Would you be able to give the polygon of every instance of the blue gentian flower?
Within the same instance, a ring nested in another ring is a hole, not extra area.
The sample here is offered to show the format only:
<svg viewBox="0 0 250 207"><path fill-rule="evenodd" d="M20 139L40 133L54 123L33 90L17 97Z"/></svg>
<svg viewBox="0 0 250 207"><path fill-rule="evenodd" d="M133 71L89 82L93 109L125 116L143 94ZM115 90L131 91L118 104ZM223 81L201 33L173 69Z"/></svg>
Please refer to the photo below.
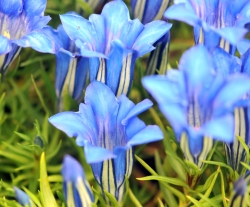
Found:
<svg viewBox="0 0 250 207"><path fill-rule="evenodd" d="M249 12L250 4L249 0L234 1L230 0L175 0L175 4L170 7L164 14L166 18L178 20L185 22L190 25L194 26L194 38L196 44L203 43L210 49L212 49L217 46L219 46L232 54L235 52L235 47L239 40L243 38L247 31L244 27L246 24L250 22Z"/></svg>
<svg viewBox="0 0 250 207"><path fill-rule="evenodd" d="M167 8L169 4L170 0L131 0L130 5L131 3L132 14L133 18L137 18L144 24L146 24L154 20L157 20L162 19L163 14Z"/></svg>
<svg viewBox="0 0 250 207"><path fill-rule="evenodd" d="M136 105L127 98L124 94L120 95L118 99L116 97L109 87L100 82L94 81L86 88L85 99L85 104L81 103L78 112L61 112L49 118L50 123L59 129L63 131L70 137L75 136L77 145L84 147L85 155L87 162L91 164L94 176L102 189L108 191L120 201L123 195L125 175L129 177L132 171L133 159L133 146L163 139L163 135L158 126L146 125L136 116L152 106L152 102L147 99L141 102Z"/></svg>
<svg viewBox="0 0 250 207"><path fill-rule="evenodd" d="M45 27L43 30L48 36L52 38L56 45L57 50L55 56L56 54L56 67L55 84L57 99L57 107L59 112L64 110L63 102L63 98L66 92L74 99L79 102L82 101L82 92L85 86L86 86L86 82L88 78L89 70L89 62L88 58L85 58L79 55L79 48L76 47L74 41L70 40L68 36L61 25L55 30L50 27Z"/></svg>
<svg viewBox="0 0 250 207"><path fill-rule="evenodd" d="M225 80L220 74L216 74L211 57L205 46L198 45L185 52L181 58L179 65L179 70L169 70L166 76L150 76L143 78L143 85L152 95L158 103L161 111L169 121L175 132L177 140L178 140L186 158L190 161L195 163L198 167L202 167L202 160L205 160L207 155L213 144L211 138L216 139L230 143L234 141L234 118L232 112L238 103L238 106L242 97L246 92L250 91L250 78L244 75L238 74L228 76Z"/></svg>
<svg viewBox="0 0 250 207"><path fill-rule="evenodd" d="M247 192L247 184L246 180L242 177L240 177L234 184L234 189L231 196L230 195L230 200L229 207L247 206L247 200L246 202L247 196L245 195L249 194Z"/></svg>
<svg viewBox="0 0 250 207"><path fill-rule="evenodd" d="M68 207L72 206L79 207L90 207L93 202L94 204L94 197L88 182L85 176L84 170L83 169L81 165L72 157L68 155L66 155L63 160L63 165L61 173L62 173L63 179L64 190L65 200Z"/></svg>
<svg viewBox="0 0 250 207"><path fill-rule="evenodd" d="M144 24L146 24L154 20L164 19L163 16L164 11L166 10L168 6L170 1L168 0L132 0L131 2L132 16L133 18L137 18ZM154 45L156 48L155 50L151 51L150 56L148 60L146 71L146 75L148 75L155 74L156 70L158 74L165 74L167 69L168 61L168 56L170 37L170 32L168 32L158 40L156 41Z"/></svg>
<svg viewBox="0 0 250 207"><path fill-rule="evenodd" d="M25 192L16 187L14 187L15 195L16 198L19 204L21 204L21 205L26 207L30 207L32 206L30 198Z"/></svg>
<svg viewBox="0 0 250 207"><path fill-rule="evenodd" d="M66 14L60 16L64 29L71 39L75 41L80 50L82 56L91 57L89 62L90 66L90 81L97 80L102 82L109 86L114 93L118 96L123 93L127 94L131 86L133 78L135 60L139 57L153 50L155 48L151 45L170 30L171 24L158 20L145 25L142 24L138 19L130 20L128 9L123 1L118 0L110 2L104 6L101 15L92 14L89 18L89 21L76 15Z"/></svg>
<svg viewBox="0 0 250 207"><path fill-rule="evenodd" d="M24 1L16 0L1 0L0 5L0 21L1 29L0 40L1 44L0 51L0 73L3 74L11 63L17 57L20 52L20 47L31 47L36 50L41 52L55 53L55 47L53 43L49 37L44 34L41 30L50 20L50 16L44 16L44 12L46 5L46 0L22 0Z"/></svg>
<svg viewBox="0 0 250 207"><path fill-rule="evenodd" d="M246 162L246 153L244 148L242 144L241 144L236 136L240 136L248 147L250 147L250 107L245 105L249 102L250 94L248 93L244 95L239 107L234 110L234 123L235 121L234 128L235 138L233 143L225 143L226 151L227 162L229 166L230 166L239 173L241 173L242 167L241 162ZM216 48L212 53L215 64L215 68L217 68L217 72L222 74L225 78L231 74L240 73L250 75L250 49L239 59L239 58L229 54L220 48ZM228 68L230 70L224 70Z"/></svg>

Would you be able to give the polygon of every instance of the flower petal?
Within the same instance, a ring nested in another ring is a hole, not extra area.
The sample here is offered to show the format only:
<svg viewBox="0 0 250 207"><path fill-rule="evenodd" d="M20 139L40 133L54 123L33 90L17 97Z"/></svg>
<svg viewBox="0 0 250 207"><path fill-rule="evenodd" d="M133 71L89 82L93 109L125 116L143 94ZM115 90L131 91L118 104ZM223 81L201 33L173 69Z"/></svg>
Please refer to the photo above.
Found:
<svg viewBox="0 0 250 207"><path fill-rule="evenodd" d="M126 117L122 120L122 124L125 125L126 125L129 120L130 119L138 115L143 112L149 108L153 105L152 101L148 100L150 99L146 99L142 101L134 106L129 112Z"/></svg>
<svg viewBox="0 0 250 207"><path fill-rule="evenodd" d="M35 16L38 16L43 15L46 7L47 0L35 0L37 1L30 0L26 0L22 2L24 2L24 9L26 13L27 16L31 18Z"/></svg>
<svg viewBox="0 0 250 207"><path fill-rule="evenodd" d="M133 146L137 145L144 144L151 142L162 140L164 136L162 132L158 126L154 125L149 125L140 131L128 141L126 146Z"/></svg>
<svg viewBox="0 0 250 207"><path fill-rule="evenodd" d="M108 53L110 50L111 45L111 41L114 39L119 39L121 31L124 25L125 24L130 20L129 15L129 11L127 7L123 1L117 0L119 1L114 1L110 2L104 6L104 7L101 14L104 18L105 20L106 40L106 50L105 54L109 54Z"/></svg>
<svg viewBox="0 0 250 207"><path fill-rule="evenodd" d="M17 16L22 12L23 8L23 0L1 0L0 3L0 12L11 16Z"/></svg>
<svg viewBox="0 0 250 207"><path fill-rule="evenodd" d="M146 24L144 29L138 37L135 42L132 49L136 50L138 53L138 57L139 57L153 50L155 48L151 45L153 44L165 34L169 31L172 26L172 24L159 20L157 20L150 23Z"/></svg>
<svg viewBox="0 0 250 207"><path fill-rule="evenodd" d="M233 109L233 108L237 103L246 93L250 91L250 79L248 76L240 74L236 74L229 76L223 86L220 90L215 98L213 108L214 106L215 113L216 115L223 114L226 112L234 110Z"/></svg>
<svg viewBox="0 0 250 207"><path fill-rule="evenodd" d="M100 119L105 120L109 117L116 117L118 110L118 101L115 96L113 92L111 91L109 87L100 82L96 81L94 81L87 87L85 97L85 103L91 105L95 115L96 116Z"/></svg>
<svg viewBox="0 0 250 207"><path fill-rule="evenodd" d="M24 36L18 40L12 40L12 42L22 47L31 47L36 50L40 52L49 53L56 53L56 46L52 39L40 30L35 30L37 31L34 31L25 36Z"/></svg>
<svg viewBox="0 0 250 207"><path fill-rule="evenodd" d="M0 55L6 54L7 53L11 51L12 47L9 41L9 39L6 39L8 38L2 36L1 34L0 36Z"/></svg>
<svg viewBox="0 0 250 207"><path fill-rule="evenodd" d="M184 72L187 84L187 89L190 95L196 93L193 91L200 91L204 85L211 82L211 81L213 77L212 75L213 69L212 61L209 53L205 46L201 45L197 45L186 51L182 56L180 60L179 67L180 70Z"/></svg>
<svg viewBox="0 0 250 207"><path fill-rule="evenodd" d="M233 115L229 114L228 115L216 118L214 118L210 121L204 124L203 128L205 135L205 136L225 142L229 143L234 141L234 120Z"/></svg>
<svg viewBox="0 0 250 207"><path fill-rule="evenodd" d="M172 19L182 21L192 26L196 26L201 25L201 21L199 17L197 16L192 8L187 8L187 4L181 3L179 4L175 4L168 8L164 14L164 16L168 19Z"/></svg>

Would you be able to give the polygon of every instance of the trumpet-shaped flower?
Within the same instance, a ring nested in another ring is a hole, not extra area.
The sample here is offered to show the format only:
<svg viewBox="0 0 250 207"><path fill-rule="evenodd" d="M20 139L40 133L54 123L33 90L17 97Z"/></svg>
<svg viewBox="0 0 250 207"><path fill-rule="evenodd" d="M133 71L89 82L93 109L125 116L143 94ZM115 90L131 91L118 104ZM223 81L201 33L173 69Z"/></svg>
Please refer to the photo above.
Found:
<svg viewBox="0 0 250 207"><path fill-rule="evenodd" d="M227 162L229 166L230 166L239 173L241 172L242 166L240 162L246 162L247 157L245 150L243 146L238 139L237 136L241 137L245 144L250 147L250 118L250 108L245 104L249 102L249 92L247 95L246 93L242 102L241 106L240 106L234 110L234 119L235 125L234 123L235 138L233 143L225 143L227 158ZM250 75L250 49L240 59L234 56L229 54L220 48L216 48L212 53L216 68L218 68L217 72L222 74L225 78L231 74L240 73ZM227 67L220 67L224 65L227 65ZM229 68L229 70L224 70L225 68Z"/></svg>
<svg viewBox="0 0 250 207"><path fill-rule="evenodd" d="M98 81L94 81L87 87L85 95L85 104L81 103L78 112L61 112L49 118L50 123L59 129L63 131L70 137L75 136L77 145L84 147L85 155L87 162L91 164L94 175L97 181L103 189L109 192L119 200L121 200L123 194L125 175L129 177L131 173L133 162L133 153L132 146L133 146L163 139L163 135L158 126L146 125L136 116L152 106L152 102L147 99L141 102L136 105L127 98L124 94L120 95L118 99L116 97L109 87Z"/></svg>
<svg viewBox="0 0 250 207"><path fill-rule="evenodd" d="M229 207L246 206L247 206L247 181L242 177L240 177L234 184L234 189L232 193L231 192Z"/></svg>
<svg viewBox="0 0 250 207"><path fill-rule="evenodd" d="M72 206L79 207L90 207L93 202L94 204L94 197L88 182L85 176L84 170L83 169L81 165L72 157L68 155L64 156L62 171L61 171L63 178L64 192L66 203L68 207Z"/></svg>
<svg viewBox="0 0 250 207"><path fill-rule="evenodd" d="M250 8L250 2L247 0L236 1L230 0L175 0L175 4L168 9L164 14L166 18L178 20L185 22L190 25L194 26L194 38L196 44L200 43L204 43L208 48L212 49L217 46L219 46L232 54L235 52L235 47L239 40L243 38L247 31L244 27L246 24L250 22L249 10Z"/></svg>
<svg viewBox="0 0 250 207"><path fill-rule="evenodd" d="M139 19L143 24L146 24L154 20L164 19L163 16L164 11L166 10L169 4L169 0L132 0L131 3L132 12L132 16ZM170 32L166 34L157 41L156 41L154 45L156 48L155 50L151 51L146 70L146 74L149 75L155 74L156 70L159 74L165 74L166 72L168 61L168 56L170 37Z"/></svg>
<svg viewBox="0 0 250 207"><path fill-rule="evenodd" d="M146 24L154 20L157 20L162 19L163 14L167 8L169 4L170 1L168 0L131 0L131 4L132 14L133 18L137 18L144 24Z"/></svg>
<svg viewBox="0 0 250 207"><path fill-rule="evenodd" d="M86 82L88 77L89 69L89 62L88 58L85 58L79 55L79 48L76 47L74 41L70 40L68 36L61 25L55 30L50 27L46 27L42 30L55 42L57 50L55 55L56 57L56 65L55 86L57 98L57 107L59 112L64 110L63 102L63 98L66 92L68 94L77 101L81 101L82 97L82 92L85 86L86 86Z"/></svg>
<svg viewBox="0 0 250 207"><path fill-rule="evenodd" d="M0 24L1 28L0 33L0 40L1 44L0 51L0 73L3 74L12 62L18 55L21 47L31 47L36 50L41 52L55 53L55 47L53 43L49 37L44 34L41 30L49 21L51 17L44 16L44 12L46 5L46 0L39 0L35 1L31 0L11 0L13 1L5 0L1 0L0 5Z"/></svg>
<svg viewBox="0 0 250 207"><path fill-rule="evenodd" d="M92 14L89 18L89 21L79 16L70 14L65 14L60 16L64 28L70 39L74 40L76 44L80 49L81 56L90 57L90 81L97 80L104 83L109 86L114 93L118 96L123 93L126 94L128 93L132 83L135 60L139 57L153 50L155 48L151 45L164 35L170 29L171 24L158 20L145 25L142 24L138 19L130 20L128 9L123 1L117 0L119 1L113 1L105 5L102 11L101 15Z"/></svg>
<svg viewBox="0 0 250 207"><path fill-rule="evenodd" d="M202 160L205 160L208 153L212 146L212 138L220 140L229 143L234 141L234 118L232 113L235 107L240 105L242 97L246 92L250 91L250 77L239 74L231 75L224 79L220 73L216 73L211 57L207 49L201 45L192 48L185 52L182 57L179 64L179 70L170 70L166 76L148 76L143 79L143 86L149 91L159 104L159 108L169 121L175 132L176 136L185 155L186 159L195 163L200 167L202 166ZM221 65L221 67L227 67L227 65Z"/></svg>
<svg viewBox="0 0 250 207"><path fill-rule="evenodd" d="M32 206L31 201L28 195L24 192L18 188L16 187L14 187L15 194L16 200L17 198L18 203L25 207L30 207Z"/></svg>

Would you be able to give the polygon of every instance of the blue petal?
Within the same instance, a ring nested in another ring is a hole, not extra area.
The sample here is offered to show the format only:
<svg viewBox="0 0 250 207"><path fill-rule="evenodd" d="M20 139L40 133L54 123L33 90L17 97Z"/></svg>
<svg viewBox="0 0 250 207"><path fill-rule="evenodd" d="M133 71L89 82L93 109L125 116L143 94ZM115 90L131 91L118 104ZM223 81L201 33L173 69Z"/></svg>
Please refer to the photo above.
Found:
<svg viewBox="0 0 250 207"><path fill-rule="evenodd" d="M127 96L123 94L119 96L119 111L117 117L117 123L121 124L123 119L126 117L129 112L135 105L135 104L126 97Z"/></svg>
<svg viewBox="0 0 250 207"><path fill-rule="evenodd" d="M27 207L31 206L31 204L29 196L24 192L18 188L16 187L14 187L15 195L18 202L20 204L23 206L29 206Z"/></svg>
<svg viewBox="0 0 250 207"><path fill-rule="evenodd" d="M85 97L85 103L91 105L92 108L95 115L96 116L100 119L105 120L109 117L111 116L115 118L118 112L118 101L115 96L113 92L111 91L109 87L100 82L96 81L94 81L87 87Z"/></svg>
<svg viewBox="0 0 250 207"><path fill-rule="evenodd" d="M80 97L82 93L86 83L88 77L87 77L89 70L89 59L87 58L79 57L78 59L77 57L77 62L75 78L75 83L73 97L76 100L78 100Z"/></svg>
<svg viewBox="0 0 250 207"><path fill-rule="evenodd" d="M196 26L201 25L201 21L200 19L195 13L193 9L188 9L186 4L182 3L181 4L177 4L173 5L167 9L164 15L167 19L172 19L181 21L185 22L190 25L192 26Z"/></svg>
<svg viewBox="0 0 250 207"><path fill-rule="evenodd" d="M9 41L5 36L4 38L1 34L0 36L0 55L6 54L7 53L11 51L12 47Z"/></svg>
<svg viewBox="0 0 250 207"><path fill-rule="evenodd" d="M92 27L93 27L95 31L95 35L92 36L95 37L95 47L96 45L95 51L97 51L101 53L105 54L105 36L106 38L105 29L105 22L103 16L94 14L93 14L89 17L89 21L92 23Z"/></svg>
<svg viewBox="0 0 250 207"><path fill-rule="evenodd" d="M156 20L156 21L146 24L144 29L138 37L135 42L132 49L136 50L138 53L138 57L139 57L153 50L155 48L151 45L153 44L165 34L169 31L172 25L164 21Z"/></svg>
<svg viewBox="0 0 250 207"><path fill-rule="evenodd" d="M71 57L64 53L59 52L59 53L56 54L56 74L55 85L57 97L60 97L63 87L68 71L69 67L69 62L70 64Z"/></svg>
<svg viewBox="0 0 250 207"><path fill-rule="evenodd" d="M143 78L142 81L143 86L146 88L158 103L159 104L163 104L167 102L177 103L181 101L179 100L186 97L181 97L181 96L177 83L170 81L169 80L166 76L160 75L155 75L153 76L148 76Z"/></svg>
<svg viewBox="0 0 250 207"><path fill-rule="evenodd" d="M43 15L46 7L47 0L35 0L37 1L29 0L24 0L24 9L28 17L33 18L31 17Z"/></svg>
<svg viewBox="0 0 250 207"><path fill-rule="evenodd" d="M84 149L86 159L87 163L91 164L96 163L97 163L114 158L116 158L116 154L115 156L111 151L101 147L98 147L90 145L86 145L86 147Z"/></svg>
<svg viewBox="0 0 250 207"><path fill-rule="evenodd" d="M125 61L128 54L130 50L126 49L124 45L118 40L115 40L111 42L111 50L109 54L108 58L106 61L106 68L105 66L106 74L106 83L111 89L114 93L117 93L119 87L119 83L120 81L124 81L125 79L120 77L122 69L123 69L123 63L125 67L127 65ZM129 73L130 70L133 65L128 64L128 76L130 77L131 75L131 73ZM130 83L131 78L128 78L129 79L128 82Z"/></svg>
<svg viewBox="0 0 250 207"><path fill-rule="evenodd" d="M215 114L222 114L226 112L227 111L232 111L235 105L246 93L250 91L250 79L248 76L239 74L235 74L228 77L227 80L215 98L214 103L214 110L216 110Z"/></svg>
<svg viewBox="0 0 250 207"><path fill-rule="evenodd" d="M213 137L211 138L215 139L226 142L228 143L233 142L235 136L234 133L234 118L232 114L228 114L228 115L211 119L211 120L203 125L204 135L208 137Z"/></svg>
<svg viewBox="0 0 250 207"><path fill-rule="evenodd" d="M60 18L65 31L69 35L70 39L75 40L79 39L80 40L85 44L86 44L86 48L90 50L95 50L95 42L93 42L93 36L95 33L91 23L87 20L78 15L66 14L62 15L60 15Z"/></svg>
<svg viewBox="0 0 250 207"><path fill-rule="evenodd" d="M120 39L127 47L128 48L132 48L133 45L140 34L144 29L144 25L137 19L130 21L126 23L123 27L121 31L120 38Z"/></svg>
<svg viewBox="0 0 250 207"><path fill-rule="evenodd" d="M185 108L179 104L175 103L176 104L163 104L159 105L159 107L164 116L166 117L173 128L175 132L177 140L179 140L180 137L183 131L188 125L186 117L186 108Z"/></svg>
<svg viewBox="0 0 250 207"><path fill-rule="evenodd" d="M77 182L77 180L80 176L82 179L86 179L85 174L82 167L79 162L72 157L68 155L65 155L63 159L63 160L62 175L65 182L73 182L73 183Z"/></svg>
<svg viewBox="0 0 250 207"><path fill-rule="evenodd" d="M102 11L101 15L104 17L105 21L106 41L106 50L105 54L108 54L109 50L110 52L111 41L114 39L118 39L120 36L120 34L124 25L125 24L130 20L129 15L129 11L127 7L123 1L118 1L113 1L105 5Z"/></svg>
<svg viewBox="0 0 250 207"><path fill-rule="evenodd" d="M154 125L149 125L140 131L129 140L126 145L128 147L137 145L144 144L151 142L162 140L164 136L162 132L158 126Z"/></svg>
<svg viewBox="0 0 250 207"><path fill-rule="evenodd" d="M125 132L128 139L130 139L135 136L135 135L146 127L145 123L137 117L133 117L135 118L130 119L128 123L125 127ZM127 140L126 141L127 143Z"/></svg>
<svg viewBox="0 0 250 207"><path fill-rule="evenodd" d="M238 42L237 47L238 50L241 55L243 55L250 47L250 40L246 39L242 39L242 40Z"/></svg>
<svg viewBox="0 0 250 207"><path fill-rule="evenodd" d="M0 3L0 12L8 15L14 16L18 16L23 10L23 0L1 0Z"/></svg>
<svg viewBox="0 0 250 207"><path fill-rule="evenodd" d="M48 16L34 16L36 17L32 17L32 21L28 22L28 31L26 32L31 32L38 29L41 29L52 19Z"/></svg>
<svg viewBox="0 0 250 207"><path fill-rule="evenodd" d="M250 75L250 46L249 49L244 53L245 54L241 56L242 64L242 72L246 74Z"/></svg>
<svg viewBox="0 0 250 207"><path fill-rule="evenodd" d="M93 57L106 58L106 56L104 54L94 51L89 50L88 48L81 40L77 39L75 42L76 46L80 49L81 56L86 57L91 57L91 58Z"/></svg>
<svg viewBox="0 0 250 207"><path fill-rule="evenodd" d="M146 99L142 101L133 107L129 112L126 117L122 120L122 124L125 125L126 125L129 120L130 119L138 115L143 112L149 108L153 105L152 101L148 100L150 99Z"/></svg>
<svg viewBox="0 0 250 207"><path fill-rule="evenodd" d="M210 55L205 46L199 45L197 45L186 51L182 56L180 60L179 67L179 69L183 71L184 72L187 83L187 89L190 95L196 93L193 91L195 91L199 92L206 83L210 83L213 77L212 76L213 68L212 61Z"/></svg>
<svg viewBox="0 0 250 207"><path fill-rule="evenodd" d="M216 29L212 29L211 27L211 29L222 37L230 43L234 45L236 45L245 35L248 32L247 29L238 27L226 27L224 28Z"/></svg>
<svg viewBox="0 0 250 207"><path fill-rule="evenodd" d="M235 72L240 72L241 68L241 63L240 59L235 56L231 55L223 50L223 49L217 47L212 53L212 57L217 73L219 73L225 78L230 74L237 73Z"/></svg>
<svg viewBox="0 0 250 207"><path fill-rule="evenodd" d="M70 137L76 136L77 137L76 142L79 146L84 146L88 142L92 143L94 146L97 142L97 134L96 130L97 130L95 119L92 111L91 106L80 104L79 111L81 112L62 112L55 115L49 118L49 122L57 128L61 130L67 134ZM88 119L85 118L88 117Z"/></svg>
<svg viewBox="0 0 250 207"><path fill-rule="evenodd" d="M56 46L54 42L53 42L51 38L45 34L40 30L36 30L23 37L18 40L12 40L12 42L22 47L31 47L36 50L40 52L49 53L56 53Z"/></svg>

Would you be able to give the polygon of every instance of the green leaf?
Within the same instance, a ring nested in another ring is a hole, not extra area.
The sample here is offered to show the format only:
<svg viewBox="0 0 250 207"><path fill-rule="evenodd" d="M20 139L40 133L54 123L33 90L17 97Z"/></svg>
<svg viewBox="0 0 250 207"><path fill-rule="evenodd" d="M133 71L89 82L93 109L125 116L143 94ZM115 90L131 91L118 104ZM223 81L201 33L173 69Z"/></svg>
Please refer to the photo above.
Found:
<svg viewBox="0 0 250 207"><path fill-rule="evenodd" d="M40 163L40 190L41 198L43 205L43 206L56 207L57 207L57 204L51 189L49 184L46 167L45 157L45 153L44 152L41 154Z"/></svg>
<svg viewBox="0 0 250 207"><path fill-rule="evenodd" d="M104 190L104 192L107 197L112 204L113 207L119 207L119 205L115 197L110 193Z"/></svg>
<svg viewBox="0 0 250 207"><path fill-rule="evenodd" d="M175 185L185 187L185 188L189 188L189 186L182 180L178 178L173 178L161 176L157 176L153 175L155 176L148 176L141 178L135 178L138 180L144 180L142 181L149 180L157 180L161 182L164 182Z"/></svg>
<svg viewBox="0 0 250 207"><path fill-rule="evenodd" d="M136 160L147 170L149 171L147 172L149 172L153 175L158 175L149 165L136 155L135 156Z"/></svg>
<svg viewBox="0 0 250 207"><path fill-rule="evenodd" d="M135 207L142 207L142 206L135 196L131 190L130 188L128 192L130 198L133 203Z"/></svg>

